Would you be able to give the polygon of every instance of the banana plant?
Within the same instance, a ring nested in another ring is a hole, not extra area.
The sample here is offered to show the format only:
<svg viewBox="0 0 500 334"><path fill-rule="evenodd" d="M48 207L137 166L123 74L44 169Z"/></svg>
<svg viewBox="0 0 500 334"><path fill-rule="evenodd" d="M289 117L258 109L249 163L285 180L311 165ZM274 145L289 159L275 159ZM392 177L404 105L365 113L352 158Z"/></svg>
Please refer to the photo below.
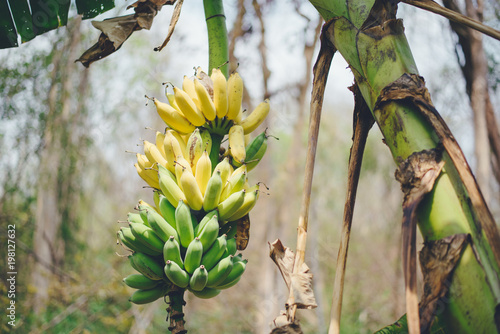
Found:
<svg viewBox="0 0 500 334"><path fill-rule="evenodd" d="M407 314L395 324L382 329L380 333L443 331L447 333L494 333L500 330L497 311L500 299L500 238L496 225L462 153L452 134L433 105L423 79L419 74L404 32L402 21L396 18L398 1L362 0L355 1L335 0L310 0L325 21L322 42L338 53L347 61L363 100L380 130L398 168L396 174L404 193L402 230L403 246L403 262L406 290ZM424 291L419 305L417 297L415 228L417 223L424 240L424 246L419 256L424 276ZM330 334L339 332L340 313L333 317L337 325L330 327Z"/></svg>

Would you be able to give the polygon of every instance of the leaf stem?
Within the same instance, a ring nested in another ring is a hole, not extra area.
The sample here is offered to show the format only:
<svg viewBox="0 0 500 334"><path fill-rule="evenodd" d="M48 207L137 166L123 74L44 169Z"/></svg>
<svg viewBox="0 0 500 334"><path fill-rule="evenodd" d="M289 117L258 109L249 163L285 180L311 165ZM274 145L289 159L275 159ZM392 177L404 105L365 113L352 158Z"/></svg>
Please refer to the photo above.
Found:
<svg viewBox="0 0 500 334"><path fill-rule="evenodd" d="M228 64L229 57L228 44L228 37L226 25L226 20L222 0L205 0L203 1L208 34L209 54L209 65L208 74L211 74L213 68L220 68L222 72L227 78L229 69Z"/></svg>

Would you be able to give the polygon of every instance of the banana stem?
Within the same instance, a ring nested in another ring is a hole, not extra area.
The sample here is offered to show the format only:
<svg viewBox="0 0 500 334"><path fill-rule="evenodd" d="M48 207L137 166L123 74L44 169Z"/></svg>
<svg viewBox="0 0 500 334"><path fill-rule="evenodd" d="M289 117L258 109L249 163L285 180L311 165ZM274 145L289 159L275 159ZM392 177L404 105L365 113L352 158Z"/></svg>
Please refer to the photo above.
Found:
<svg viewBox="0 0 500 334"><path fill-rule="evenodd" d="M184 296L185 289L180 288L174 286L168 294L170 302L170 304L167 310L169 317L170 321L170 325L168 329L173 334L187 333L184 327L185 322L184 318L183 307L185 303L183 296Z"/></svg>
<svg viewBox="0 0 500 334"><path fill-rule="evenodd" d="M203 1L208 34L209 54L209 66L208 73L210 74L213 68L220 68L227 79L229 70L228 63L229 58L228 43L228 35L226 25L226 20L222 0L205 0Z"/></svg>
<svg viewBox="0 0 500 334"><path fill-rule="evenodd" d="M212 166L212 173L219 162L219 155L221 143L224 136L214 133L211 134L212 140L212 145L209 157L210 157L211 162Z"/></svg>

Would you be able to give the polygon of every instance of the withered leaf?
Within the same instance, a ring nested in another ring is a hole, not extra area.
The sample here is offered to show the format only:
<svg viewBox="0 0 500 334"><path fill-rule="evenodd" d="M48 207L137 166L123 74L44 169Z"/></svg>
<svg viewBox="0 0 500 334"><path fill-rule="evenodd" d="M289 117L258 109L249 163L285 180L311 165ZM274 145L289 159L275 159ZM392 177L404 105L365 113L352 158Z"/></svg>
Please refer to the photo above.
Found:
<svg viewBox="0 0 500 334"><path fill-rule="evenodd" d="M291 298L287 302L287 306L295 305L299 308L304 308L309 309L317 307L312 287L312 280L313 276L308 267L304 262L300 267L300 271L293 273L293 269L295 256L293 251L287 247L284 246L278 238L277 240L270 244L270 256L277 266L280 271L290 293Z"/></svg>
<svg viewBox="0 0 500 334"><path fill-rule="evenodd" d="M270 248L270 256L277 266L280 271L285 282L287 286L288 290L290 290L290 285L291 280L290 276L293 270L294 260L294 256L295 258L294 252L290 249L284 246L281 241L278 239L273 242L274 243L269 244Z"/></svg>
<svg viewBox="0 0 500 334"><path fill-rule="evenodd" d="M449 282L451 278L453 271L461 257L462 252L468 244L470 236L466 234L458 234L449 236L439 240L426 242L420 253L420 260L424 281L424 291L420 305L420 328L422 333L426 333L430 330L435 316L435 312L440 299L446 296L449 286Z"/></svg>
<svg viewBox="0 0 500 334"><path fill-rule="evenodd" d="M301 267L300 272L291 274L291 283L293 296L293 300L289 299L287 302L288 305L296 305L300 309L312 309L317 307L312 286L312 282L313 274L309 272L309 268L304 262Z"/></svg>
<svg viewBox="0 0 500 334"><path fill-rule="evenodd" d="M238 250L242 250L246 249L247 246L249 241L250 225L250 221L249 214L248 214L243 217L237 220L237 229L236 236L235 236L237 248Z"/></svg>
<svg viewBox="0 0 500 334"><path fill-rule="evenodd" d="M112 18L101 21L92 21L93 26L102 32L100 35L97 43L83 53L76 61L80 61L85 67L89 67L91 63L101 59L117 51L122 45L131 35L135 31L144 29L148 30L151 28L154 18L163 5L173 4L176 1L160 0L140 0L128 7L134 8L135 14Z"/></svg>

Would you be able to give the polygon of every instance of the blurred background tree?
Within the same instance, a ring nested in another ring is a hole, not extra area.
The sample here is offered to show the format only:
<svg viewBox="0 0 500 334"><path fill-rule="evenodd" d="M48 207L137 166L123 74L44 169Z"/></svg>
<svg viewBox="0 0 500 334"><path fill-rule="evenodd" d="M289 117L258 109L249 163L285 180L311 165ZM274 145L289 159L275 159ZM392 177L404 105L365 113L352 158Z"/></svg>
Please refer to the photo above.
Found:
<svg viewBox="0 0 500 334"><path fill-rule="evenodd" d="M174 35L167 48L159 54L152 51L164 38L172 10L168 5L159 13L150 32L136 32L118 52L86 68L73 61L96 40L96 32L87 21L71 17L67 26L43 35L17 49L0 50L0 75L2 127L0 131L0 217L2 232L0 239L4 245L6 224L16 223L18 279L18 332L87 333L154 333L165 330L165 305L161 300L149 306L135 306L127 301L131 291L120 282L128 273L122 249L116 246L116 221L123 220L139 198L152 201L149 189L141 189L142 183L134 170L135 152L143 139L151 140L162 124L153 107L143 98L144 94L161 98L166 80L180 85L183 75L191 75L195 66L205 67L208 61L203 9L199 3L186 2ZM279 237L285 244L294 245L307 137L307 125L312 63L316 54L321 19L309 2L238 0L226 3L231 65L243 76L248 94L245 99L248 110L257 101L270 97L273 109L267 124L270 134L280 139L270 141L270 152L252 177L267 184L269 195L262 197L252 215L251 241L244 255L249 261L247 272L237 286L211 300L187 299L187 328L193 332L216 333L269 333L269 324L283 306L288 295L278 271L269 258L267 243ZM342 332L347 333L370 333L400 317L404 312L404 289L400 256L401 193L393 175L394 163L377 130L373 130L369 139L360 182L346 280ZM353 79L342 59L336 56L327 88L312 196L310 242L306 260L315 274L314 285L318 309L299 313L304 332L326 333L346 184L347 163L352 133L352 95L347 89ZM460 76L466 63L454 54L459 46L446 20L401 4L399 14L404 18L408 37L421 73L426 79L436 105L443 114L478 173L481 168L473 138L480 128L475 128L465 93L469 83ZM485 37L484 44L490 99L497 105L498 68L494 42ZM486 0L483 16L489 25L498 25L497 4ZM484 178L491 187L489 202L494 213L498 213L498 189L489 176ZM117 2L117 8L101 17L118 16L128 12L123 4ZM4 306L6 285L1 284L0 300ZM0 249L3 262L6 249ZM2 330L11 330L2 322ZM0 276L5 283L5 271Z"/></svg>

